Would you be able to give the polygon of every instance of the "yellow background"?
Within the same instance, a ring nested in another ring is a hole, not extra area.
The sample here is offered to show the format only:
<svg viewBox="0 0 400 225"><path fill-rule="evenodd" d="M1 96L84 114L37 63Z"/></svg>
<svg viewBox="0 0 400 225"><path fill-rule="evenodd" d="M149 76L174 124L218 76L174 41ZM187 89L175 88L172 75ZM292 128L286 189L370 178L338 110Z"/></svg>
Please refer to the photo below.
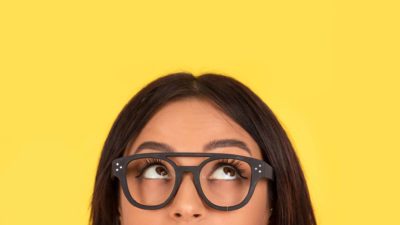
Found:
<svg viewBox="0 0 400 225"><path fill-rule="evenodd" d="M399 131L400 124L399 11L398 1L322 0L248 1L52 1L2 1L0 6L0 225L40 224L45 225L87 225L90 197L101 148L115 118L124 105L140 88L157 77L171 72L186 71L198 75L205 72L217 72L235 77L250 87L271 107L287 130L301 160L308 183L319 224L326 225L382 224L399 225L400 156Z"/></svg>

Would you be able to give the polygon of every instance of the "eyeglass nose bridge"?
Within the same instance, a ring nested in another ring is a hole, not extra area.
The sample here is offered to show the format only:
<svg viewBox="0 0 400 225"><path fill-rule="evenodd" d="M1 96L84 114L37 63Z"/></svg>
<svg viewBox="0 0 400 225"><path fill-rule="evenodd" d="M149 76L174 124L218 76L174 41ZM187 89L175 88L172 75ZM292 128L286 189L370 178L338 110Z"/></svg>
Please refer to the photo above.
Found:
<svg viewBox="0 0 400 225"><path fill-rule="evenodd" d="M194 174L198 172L199 168L198 166L177 166L177 172L182 173L188 172L192 172Z"/></svg>
<svg viewBox="0 0 400 225"><path fill-rule="evenodd" d="M193 181L196 185L197 181L196 177L199 176L201 168L200 166L176 166L175 168L176 172L176 176L177 176L179 183L179 187L181 182L182 182L183 176L186 173L192 173L193 177Z"/></svg>
<svg viewBox="0 0 400 225"><path fill-rule="evenodd" d="M198 179L196 179L200 172L201 167L199 166L175 166L176 173L177 179L177 186L173 192L172 194L174 198L180 188L182 183L183 177L184 174L188 172L188 173L191 172L193 176L193 181L192 181L195 185L196 190L202 199L204 202L204 200L207 202L204 195L202 191L201 192L200 184L198 181Z"/></svg>

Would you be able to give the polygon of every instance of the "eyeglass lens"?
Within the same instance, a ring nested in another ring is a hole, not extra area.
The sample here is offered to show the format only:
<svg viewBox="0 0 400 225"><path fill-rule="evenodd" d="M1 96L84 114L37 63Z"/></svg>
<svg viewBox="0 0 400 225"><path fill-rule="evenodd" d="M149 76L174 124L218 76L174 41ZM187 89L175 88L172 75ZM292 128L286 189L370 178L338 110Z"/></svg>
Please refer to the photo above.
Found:
<svg viewBox="0 0 400 225"><path fill-rule="evenodd" d="M241 160L228 158L226 159L216 159L208 162L200 171L200 180L201 188L209 201L218 206L227 207L236 205L242 202L245 198L250 188L252 170L250 165L246 162ZM143 205L152 206L159 205L165 202L170 195L174 188L176 178L176 174L173 166L167 161L162 159L161 158L144 158L132 160L128 165L126 176L129 191L133 199L137 202Z"/></svg>

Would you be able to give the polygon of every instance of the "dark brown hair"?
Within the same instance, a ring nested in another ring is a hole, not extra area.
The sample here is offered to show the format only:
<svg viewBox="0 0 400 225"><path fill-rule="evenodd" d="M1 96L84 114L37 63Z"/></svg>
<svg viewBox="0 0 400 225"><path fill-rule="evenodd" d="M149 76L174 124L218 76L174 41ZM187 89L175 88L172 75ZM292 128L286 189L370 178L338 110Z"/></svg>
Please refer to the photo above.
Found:
<svg viewBox="0 0 400 225"><path fill-rule="evenodd" d="M122 156L129 143L137 137L142 129L156 111L168 102L190 97L196 97L206 99L211 101L249 133L259 146L262 152L263 159L273 167L275 175L275 181L269 184L269 200L273 209L270 219L269 225L317 225L305 178L299 160L285 131L272 111L258 96L242 83L235 79L225 75L208 73L197 76L182 72L166 75L155 80L144 87L126 104L114 122L103 147L97 171L91 205L90 224L95 225L119 225L119 201L118 182L110 178L112 160Z"/></svg>

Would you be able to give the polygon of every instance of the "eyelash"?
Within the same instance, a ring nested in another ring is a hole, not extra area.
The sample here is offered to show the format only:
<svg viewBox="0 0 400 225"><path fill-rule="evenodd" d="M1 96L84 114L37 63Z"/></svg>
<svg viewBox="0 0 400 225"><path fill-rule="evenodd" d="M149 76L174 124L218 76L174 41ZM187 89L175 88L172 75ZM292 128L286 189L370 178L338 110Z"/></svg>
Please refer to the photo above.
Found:
<svg viewBox="0 0 400 225"><path fill-rule="evenodd" d="M233 159L221 159L219 160L218 160L216 165L214 169L216 169L220 167L221 166L226 165L231 166L237 171L239 176L244 179L246 179L248 178L242 175L245 173L245 170L241 168L242 163L240 161ZM155 158L149 158L151 159L146 159L146 160L143 166L139 168L139 175L135 176L138 177L140 177L144 171L146 169L153 165L161 165L165 167L165 166L162 162L162 160Z"/></svg>

